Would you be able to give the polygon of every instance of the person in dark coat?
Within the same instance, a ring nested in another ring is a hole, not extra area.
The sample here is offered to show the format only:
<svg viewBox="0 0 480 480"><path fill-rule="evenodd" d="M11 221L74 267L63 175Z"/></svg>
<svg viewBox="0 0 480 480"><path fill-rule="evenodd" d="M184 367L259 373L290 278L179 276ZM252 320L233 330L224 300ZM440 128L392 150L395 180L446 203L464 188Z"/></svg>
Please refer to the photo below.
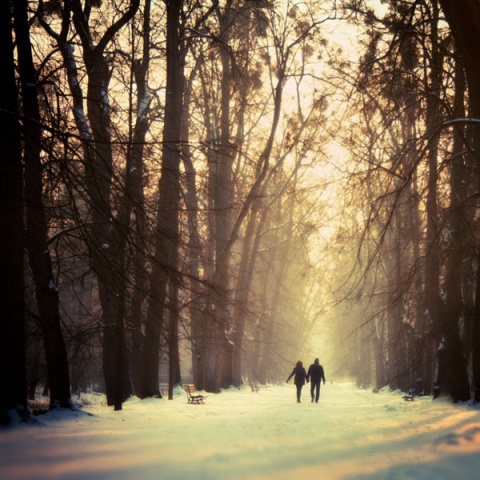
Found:
<svg viewBox="0 0 480 480"><path fill-rule="evenodd" d="M318 403L320 394L320 384L323 379L323 384L325 384L325 376L323 366L319 364L319 359L315 358L314 362L309 368L307 376L307 384L310 379L311 387L311 401L313 402L315 398L315 403Z"/></svg>
<svg viewBox="0 0 480 480"><path fill-rule="evenodd" d="M306 371L301 361L298 361L292 372L286 380L287 384L292 376L295 376L294 381L295 386L296 384L297 403L301 403L301 392L303 387L306 381L308 383Z"/></svg>

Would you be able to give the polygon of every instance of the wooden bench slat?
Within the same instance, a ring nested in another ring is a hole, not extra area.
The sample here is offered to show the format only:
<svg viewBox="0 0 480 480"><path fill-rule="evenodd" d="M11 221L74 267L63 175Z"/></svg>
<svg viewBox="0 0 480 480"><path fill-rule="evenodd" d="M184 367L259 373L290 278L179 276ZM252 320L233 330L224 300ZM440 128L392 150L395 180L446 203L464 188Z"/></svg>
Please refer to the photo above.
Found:
<svg viewBox="0 0 480 480"><path fill-rule="evenodd" d="M204 402L204 401L207 397L205 395L197 394L196 387L192 384L188 384L183 386L184 389L187 395L187 399L188 403L195 404L205 403Z"/></svg>

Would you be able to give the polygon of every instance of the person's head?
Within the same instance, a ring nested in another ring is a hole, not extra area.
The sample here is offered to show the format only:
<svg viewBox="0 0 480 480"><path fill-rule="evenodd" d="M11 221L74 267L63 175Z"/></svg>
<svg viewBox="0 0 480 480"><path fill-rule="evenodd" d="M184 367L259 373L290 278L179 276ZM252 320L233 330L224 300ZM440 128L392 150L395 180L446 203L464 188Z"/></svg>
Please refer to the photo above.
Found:
<svg viewBox="0 0 480 480"><path fill-rule="evenodd" d="M301 367L303 366L302 361L298 360L300 361L297 361L296 366L297 367Z"/></svg>
<svg viewBox="0 0 480 480"><path fill-rule="evenodd" d="M316 365L320 364L319 363L319 358L315 358L314 363Z"/></svg>

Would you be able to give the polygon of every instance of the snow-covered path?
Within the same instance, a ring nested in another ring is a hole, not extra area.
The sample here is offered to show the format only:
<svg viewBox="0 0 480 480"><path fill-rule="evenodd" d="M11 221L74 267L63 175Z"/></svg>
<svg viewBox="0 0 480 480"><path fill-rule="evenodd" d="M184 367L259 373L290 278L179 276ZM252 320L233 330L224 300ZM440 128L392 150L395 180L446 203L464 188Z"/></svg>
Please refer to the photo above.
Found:
<svg viewBox="0 0 480 480"><path fill-rule="evenodd" d="M263 387L258 395L247 389L225 391L218 395L209 395L204 405L188 405L184 393L177 391L174 400L129 400L121 413L101 405L87 406L82 413L51 413L40 419L38 426L18 427L0 430L0 480L29 479L142 479L196 479L404 479L467 480L480 477L480 409L466 405L452 406L448 401L425 398L406 403L398 393L382 392L378 394L356 388L351 384L328 384L323 386L319 405L310 403L308 386L303 390L303 404L296 404L293 385Z"/></svg>

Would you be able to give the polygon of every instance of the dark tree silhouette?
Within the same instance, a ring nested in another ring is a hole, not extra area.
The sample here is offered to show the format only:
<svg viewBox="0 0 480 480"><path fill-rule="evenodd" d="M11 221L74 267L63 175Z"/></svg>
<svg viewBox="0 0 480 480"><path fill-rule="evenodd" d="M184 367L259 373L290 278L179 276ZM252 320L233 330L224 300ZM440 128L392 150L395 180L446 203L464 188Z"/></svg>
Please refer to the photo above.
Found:
<svg viewBox="0 0 480 480"><path fill-rule="evenodd" d="M24 282L24 260L23 205L22 158L15 75L14 48L12 33L12 15L10 2L0 2L0 62L3 70L0 79L0 230L0 295L2 310L0 317L0 423L7 424L11 421L11 413L15 411L23 417L27 412L27 393L25 363Z"/></svg>

